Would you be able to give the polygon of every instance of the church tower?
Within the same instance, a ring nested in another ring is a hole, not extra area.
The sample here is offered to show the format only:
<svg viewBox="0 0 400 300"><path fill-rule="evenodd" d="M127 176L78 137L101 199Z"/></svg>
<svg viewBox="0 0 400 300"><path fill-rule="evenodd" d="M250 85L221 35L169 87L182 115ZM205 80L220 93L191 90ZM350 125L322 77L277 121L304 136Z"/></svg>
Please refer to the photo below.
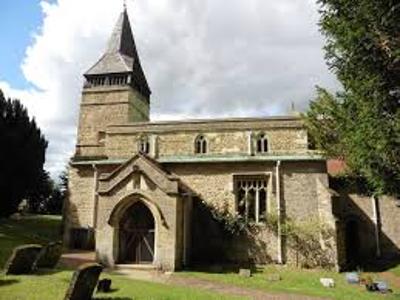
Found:
<svg viewBox="0 0 400 300"><path fill-rule="evenodd" d="M108 44L106 51L97 62L84 74L85 80L81 102L78 135L78 149L85 149L83 156L87 156L91 149L101 145L105 132L107 126L113 124L125 124L131 122L149 121L150 99L151 92L149 87L140 62L126 8L125 7L118 20ZM76 155L80 156L79 150Z"/></svg>

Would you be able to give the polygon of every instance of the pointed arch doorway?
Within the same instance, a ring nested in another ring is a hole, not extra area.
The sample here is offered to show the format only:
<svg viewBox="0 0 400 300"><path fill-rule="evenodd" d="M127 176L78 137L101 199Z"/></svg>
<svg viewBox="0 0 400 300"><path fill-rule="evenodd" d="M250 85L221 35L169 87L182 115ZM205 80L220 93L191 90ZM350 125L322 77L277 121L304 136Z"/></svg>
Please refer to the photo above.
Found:
<svg viewBox="0 0 400 300"><path fill-rule="evenodd" d="M129 207L123 215L120 221L119 228L119 262L122 264L149 264L153 263L154 257L155 231L155 221L152 212L143 202L139 201Z"/></svg>

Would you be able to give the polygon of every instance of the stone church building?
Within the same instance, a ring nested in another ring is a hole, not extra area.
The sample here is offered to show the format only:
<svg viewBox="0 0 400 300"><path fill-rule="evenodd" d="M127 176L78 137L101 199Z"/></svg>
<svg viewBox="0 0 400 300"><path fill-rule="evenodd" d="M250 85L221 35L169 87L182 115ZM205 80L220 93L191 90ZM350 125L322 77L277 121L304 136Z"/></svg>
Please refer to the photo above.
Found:
<svg viewBox="0 0 400 300"><path fill-rule="evenodd" d="M335 212L335 202L339 195L329 189L326 159L308 148L308 136L302 121L298 116L288 116L261 118L240 118L150 122L151 91L142 68L126 10L119 18L104 54L84 75L85 81L82 94L76 152L70 163L69 176L69 198L65 207L65 244L72 248L94 248L99 262L111 267L122 265L148 265L165 270L180 269L205 256L215 255L213 261L218 262L219 256L206 251L221 240L204 221L199 213L204 207L217 211L225 211L259 228L253 239L258 241L255 248L246 240L238 238L225 245L220 243L217 247L224 248L232 262L250 261L260 263L292 263L297 257L286 243L281 229L286 219L304 220L317 218L333 230L331 264L338 267L345 263L345 246L343 229ZM272 234L265 224L270 215L277 216L278 233Z"/></svg>

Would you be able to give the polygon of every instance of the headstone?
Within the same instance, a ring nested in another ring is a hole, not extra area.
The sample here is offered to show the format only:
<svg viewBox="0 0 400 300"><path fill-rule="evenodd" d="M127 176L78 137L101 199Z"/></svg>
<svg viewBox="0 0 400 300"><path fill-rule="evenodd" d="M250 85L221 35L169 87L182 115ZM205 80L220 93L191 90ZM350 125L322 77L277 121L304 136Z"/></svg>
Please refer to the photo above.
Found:
<svg viewBox="0 0 400 300"><path fill-rule="evenodd" d="M335 287L335 283L334 279L330 278L320 278L320 282L323 286L327 288L331 288Z"/></svg>
<svg viewBox="0 0 400 300"><path fill-rule="evenodd" d="M29 274L33 272L33 266L36 259L42 248L42 245L36 245L33 244L29 245L24 245L16 247L13 251L5 266L5 275L14 275Z"/></svg>
<svg viewBox="0 0 400 300"><path fill-rule="evenodd" d="M389 291L388 283L385 281L376 281L376 286L379 292L384 293L390 292Z"/></svg>
<svg viewBox="0 0 400 300"><path fill-rule="evenodd" d="M62 242L52 242L42 248L36 260L34 265L34 269L44 268L53 269L57 264L62 254Z"/></svg>
<svg viewBox="0 0 400 300"><path fill-rule="evenodd" d="M98 282L99 277L103 269L102 265L89 263L90 264L85 264L80 266L75 272L73 276L66 294L64 300L88 300L92 299L92 296Z"/></svg>
<svg viewBox="0 0 400 300"><path fill-rule="evenodd" d="M239 272L239 276L247 278L251 277L251 270L249 269L240 269Z"/></svg>
<svg viewBox="0 0 400 300"><path fill-rule="evenodd" d="M280 275L281 274L268 274L267 277L267 281L274 282L280 281L282 279Z"/></svg>
<svg viewBox="0 0 400 300"><path fill-rule="evenodd" d="M107 279L107 278L99 281L97 287L97 292L109 293L111 290L112 279Z"/></svg>
<svg viewBox="0 0 400 300"><path fill-rule="evenodd" d="M352 284L358 284L360 283L360 279L359 274L355 272L350 272L352 273L346 273L346 279L347 283Z"/></svg>

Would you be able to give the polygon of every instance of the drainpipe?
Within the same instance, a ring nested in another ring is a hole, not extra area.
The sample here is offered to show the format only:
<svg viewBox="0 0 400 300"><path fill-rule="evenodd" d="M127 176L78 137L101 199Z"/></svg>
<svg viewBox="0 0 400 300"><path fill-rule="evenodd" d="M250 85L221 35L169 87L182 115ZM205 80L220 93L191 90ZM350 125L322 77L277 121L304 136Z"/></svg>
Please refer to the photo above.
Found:
<svg viewBox="0 0 400 300"><path fill-rule="evenodd" d="M93 230L97 228L97 224L98 206L98 169L95 164L92 165L94 173L93 179L94 177L93 188L93 218L92 222L93 226Z"/></svg>
<svg viewBox="0 0 400 300"><path fill-rule="evenodd" d="M375 230L376 251L376 255L379 259L381 256L380 237L380 224L379 205L379 201L378 199L375 195L371 197L372 202L373 214L373 219Z"/></svg>
<svg viewBox="0 0 400 300"><path fill-rule="evenodd" d="M277 227L277 241L278 247L277 251L278 255L278 262L279 264L283 264L282 243L282 234L281 213L281 198L280 177L280 170L281 162L282 161L278 160L276 166L276 189L277 209L277 218L278 222Z"/></svg>

